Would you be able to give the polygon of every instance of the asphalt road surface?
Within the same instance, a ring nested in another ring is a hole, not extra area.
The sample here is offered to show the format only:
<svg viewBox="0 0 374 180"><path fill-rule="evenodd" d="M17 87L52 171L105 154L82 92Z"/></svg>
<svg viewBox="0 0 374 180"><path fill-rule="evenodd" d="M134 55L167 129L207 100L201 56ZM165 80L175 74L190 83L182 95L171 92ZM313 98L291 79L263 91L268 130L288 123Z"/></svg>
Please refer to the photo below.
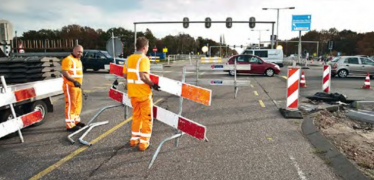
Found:
<svg viewBox="0 0 374 180"><path fill-rule="evenodd" d="M162 140L173 135L176 131L170 127L156 120L154 124L150 148L143 152L129 146L131 119L125 119L123 107L107 110L98 117L97 121L109 121L109 124L95 128L84 138L94 144L90 148L78 143L72 144L66 140L69 133L65 131L64 118L64 105L63 96L54 97L55 112L48 114L46 122L40 126L28 128L23 130L25 142L21 143L17 136L6 137L0 140L0 180L27 179L188 179L277 179L292 180L321 179L325 180L339 179L325 161L317 156L316 151L302 134L300 128L301 120L286 120L280 115L278 108L285 106L286 86L286 81L283 77L286 73L286 68L282 68L282 74L274 77L266 77L258 75L238 75L238 80L249 80L252 86L240 87L236 100L234 96L234 87L201 85L213 91L212 106L205 106L185 99L183 103L183 116L206 126L208 142L198 140L188 135L179 138L179 147L174 146L174 140L165 143L151 169L148 168L151 157ZM100 109L108 105L119 104L108 97L108 91L112 82L105 79L106 71L85 73L83 89L89 95L83 104L82 121L87 122ZM364 84L362 79L350 78L333 80L333 89L341 88L342 92L353 93L352 97L357 98L363 95L362 99L369 97L374 97L373 91L359 89ZM179 97L162 92L154 92L154 101L159 106L173 112L178 113ZM307 88L300 91L302 96L318 91L318 83L320 66L307 70ZM170 67L165 67L163 73L156 73L177 80L182 78L182 68L188 61L175 63ZM201 72L200 79L234 79L226 73ZM188 72L187 79L194 79L196 75L192 72Z"/></svg>

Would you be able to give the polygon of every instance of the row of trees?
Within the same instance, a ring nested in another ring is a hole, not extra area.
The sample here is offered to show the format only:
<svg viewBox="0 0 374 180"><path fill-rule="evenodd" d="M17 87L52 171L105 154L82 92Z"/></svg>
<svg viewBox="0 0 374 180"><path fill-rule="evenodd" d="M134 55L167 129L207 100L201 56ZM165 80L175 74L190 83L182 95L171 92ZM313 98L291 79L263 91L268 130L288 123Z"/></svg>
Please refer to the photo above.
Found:
<svg viewBox="0 0 374 180"><path fill-rule="evenodd" d="M100 49L105 50L106 42L110 39L112 31L116 37L119 37L124 44L123 55L127 56L134 52L134 32L120 27L118 28L112 28L106 31L99 29L96 30L90 27L85 26L85 27L73 24L73 25L64 26L61 30L52 30L44 29L37 31L28 31L23 33L22 37L17 38L22 40L69 39L77 39L81 45L83 45L85 49ZM338 31L335 27L328 30L316 31L316 30L307 32L306 34L302 36L302 41L318 41L319 43L318 55L323 55L330 52L327 46L327 41L332 41L335 43L331 54L336 55L338 51L343 55L353 55L357 54L364 55L374 55L374 32L364 33L359 33L348 30ZM155 45L160 53L164 47L168 47L168 54L187 54L193 52L194 54L201 53L202 47L208 44L211 46L218 46L220 43L207 38L199 37L195 39L188 34L169 35L162 38L156 38L150 30L148 29L144 32L137 32L137 37L144 36L150 41L150 53ZM298 43L292 43L280 42L279 44L283 46L284 54L287 55L298 53ZM312 54L317 52L316 44L312 44L302 43L303 52L306 51ZM227 48L227 55L235 54L237 53L234 49ZM219 49L217 48L212 48L212 55L219 55ZM62 50L69 51L72 49L54 49L54 51L60 51ZM226 49L223 48L221 54L226 56ZM287 41L298 41L298 38L293 38ZM33 51L41 51L29 49L28 52Z"/></svg>
<svg viewBox="0 0 374 180"><path fill-rule="evenodd" d="M52 30L44 29L37 31L28 31L23 33L22 37L18 37L18 41L37 40L42 40L49 39L47 40L62 39L75 39L86 49L100 49L105 50L107 41L111 38L112 33L122 41L124 45L123 55L127 56L134 52L134 32L120 27L118 28L112 28L106 31L99 29L96 30L90 27L84 27L77 25L68 25L59 30ZM166 47L169 54L185 54L192 53L196 54L201 52L202 47L208 44L211 46L219 45L220 43L207 38L199 37L195 39L188 34L169 35L160 39L156 38L150 30L147 28L145 32L137 32L137 37L144 36L150 41L149 44L150 48L148 53L152 52L152 48L156 46L159 52L162 52L162 49ZM46 51L71 51L71 49L65 49L58 48L54 49L49 49ZM232 49L228 49L227 54L236 54L236 51ZM217 49L212 49L212 54L217 54L219 50ZM28 52L35 51L40 51L40 49L27 49ZM222 51L223 55L225 55L226 51Z"/></svg>
<svg viewBox="0 0 374 180"><path fill-rule="evenodd" d="M328 41L333 41L333 47L331 51L332 55L336 56L339 51L343 55L374 55L374 32L364 33L359 33L348 30L339 31L335 27L328 30L316 31L310 31L302 36L302 41L319 41L319 55L325 55L330 53L328 46ZM290 43L282 42L278 44L282 45L285 54L297 54L298 50L298 43ZM302 43L302 49L310 53L310 54L317 53L317 48L316 43ZM298 38L293 38L289 41L298 41Z"/></svg>

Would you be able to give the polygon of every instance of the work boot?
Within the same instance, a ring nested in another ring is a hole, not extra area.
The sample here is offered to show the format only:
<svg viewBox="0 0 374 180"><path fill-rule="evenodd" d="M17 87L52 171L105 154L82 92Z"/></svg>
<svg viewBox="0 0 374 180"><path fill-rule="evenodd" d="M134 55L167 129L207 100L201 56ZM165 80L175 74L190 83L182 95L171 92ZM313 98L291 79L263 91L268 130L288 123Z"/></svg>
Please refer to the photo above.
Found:
<svg viewBox="0 0 374 180"><path fill-rule="evenodd" d="M139 145L139 149L140 151L144 151L149 147L149 143L140 143Z"/></svg>
<svg viewBox="0 0 374 180"><path fill-rule="evenodd" d="M76 126L81 127L85 127L86 126L85 123L79 122L76 124Z"/></svg>
<svg viewBox="0 0 374 180"><path fill-rule="evenodd" d="M139 140L130 140L130 146L133 147L137 146L139 144Z"/></svg>
<svg viewBox="0 0 374 180"><path fill-rule="evenodd" d="M79 126L75 126L72 128L67 128L66 130L69 132L74 132L80 129L80 127Z"/></svg>

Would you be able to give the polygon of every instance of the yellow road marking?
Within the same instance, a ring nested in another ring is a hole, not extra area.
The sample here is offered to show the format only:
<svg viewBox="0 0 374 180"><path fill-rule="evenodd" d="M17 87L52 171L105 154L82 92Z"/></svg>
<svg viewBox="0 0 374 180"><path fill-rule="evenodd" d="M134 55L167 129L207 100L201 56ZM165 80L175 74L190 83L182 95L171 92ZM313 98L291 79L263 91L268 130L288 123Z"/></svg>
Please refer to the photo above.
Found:
<svg viewBox="0 0 374 180"><path fill-rule="evenodd" d="M287 80L288 78L286 76L282 76L283 78Z"/></svg>
<svg viewBox="0 0 374 180"><path fill-rule="evenodd" d="M31 178L28 180L37 180L41 178L62 165L85 150L89 147L87 146L83 146L63 158L56 163L50 166L44 170L35 175ZM109 130L102 134L98 137L89 143L93 144L92 145L98 142L121 127L129 122L132 118L132 115L131 117L127 119L119 124L115 126ZM159 102L163 100L163 98L162 98L158 100L153 104L157 104Z"/></svg>
<svg viewBox="0 0 374 180"><path fill-rule="evenodd" d="M251 88L255 88L254 87L251 83L250 87L251 85Z"/></svg>
<svg viewBox="0 0 374 180"><path fill-rule="evenodd" d="M257 91L254 91L254 93L257 97L259 95Z"/></svg>
<svg viewBox="0 0 374 180"><path fill-rule="evenodd" d="M266 107L263 101L261 100L259 100L260 106L264 108L265 107Z"/></svg>
<svg viewBox="0 0 374 180"><path fill-rule="evenodd" d="M84 90L84 93L89 93L93 92L93 90Z"/></svg>
<svg viewBox="0 0 374 180"><path fill-rule="evenodd" d="M94 89L109 89L111 87L94 87Z"/></svg>

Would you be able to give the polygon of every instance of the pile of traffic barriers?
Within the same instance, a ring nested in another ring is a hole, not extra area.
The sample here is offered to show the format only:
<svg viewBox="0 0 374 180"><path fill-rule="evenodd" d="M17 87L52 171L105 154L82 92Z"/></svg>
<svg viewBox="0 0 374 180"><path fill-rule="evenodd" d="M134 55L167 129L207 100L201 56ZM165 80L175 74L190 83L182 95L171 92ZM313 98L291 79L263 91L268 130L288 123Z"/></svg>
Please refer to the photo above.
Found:
<svg viewBox="0 0 374 180"><path fill-rule="evenodd" d="M34 56L36 57L20 57L4 58L0 58L0 75L4 76L7 80L8 85L9 84L22 83L31 82L49 79L61 77L61 72L60 74L61 69L60 60L55 57L40 57Z"/></svg>

